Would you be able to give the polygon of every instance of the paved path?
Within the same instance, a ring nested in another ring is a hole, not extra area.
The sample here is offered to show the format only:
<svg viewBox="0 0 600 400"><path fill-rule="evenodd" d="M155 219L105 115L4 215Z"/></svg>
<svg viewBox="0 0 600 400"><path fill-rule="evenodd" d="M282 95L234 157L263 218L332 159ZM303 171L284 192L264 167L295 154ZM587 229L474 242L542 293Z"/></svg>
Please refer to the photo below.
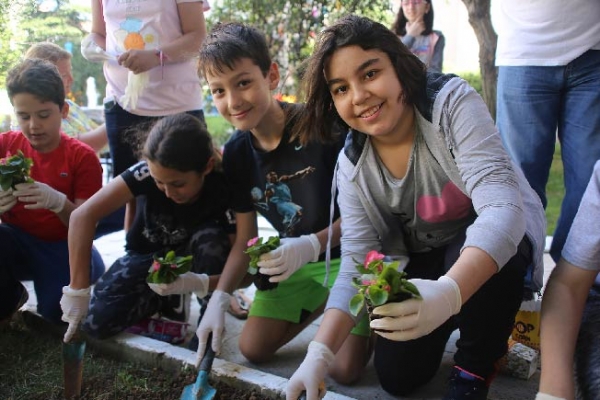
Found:
<svg viewBox="0 0 600 400"><path fill-rule="evenodd" d="M243 356L238 352L238 342L243 323L227 313L226 322L226 336L224 340L221 359L288 379L303 359L305 354L305 349L317 330L320 318L297 337L281 349L273 360L265 365L254 365L245 360ZM539 381L539 370L527 381L500 374L490 388L489 400L521 400L534 399ZM350 387L336 384L333 380L327 382L329 390L358 399L372 399L383 400L400 399L389 395L380 389L371 363L368 364L364 378L356 385ZM432 381L425 387L413 395L401 399L440 399L444 391L446 379L453 364L452 358L456 349L454 344L457 338L458 332L454 332L449 342L439 371ZM124 234L119 232L99 239L96 244L108 266L119 256L123 253ZM190 321L197 321L198 311L197 303L193 301ZM274 233L262 221L261 226L261 236L267 236ZM549 256L545 255L546 275L554 265ZM253 286L245 291L251 297L253 293ZM420 360L407 360L407 362L418 363ZM189 336L193 335L193 331L190 327Z"/></svg>

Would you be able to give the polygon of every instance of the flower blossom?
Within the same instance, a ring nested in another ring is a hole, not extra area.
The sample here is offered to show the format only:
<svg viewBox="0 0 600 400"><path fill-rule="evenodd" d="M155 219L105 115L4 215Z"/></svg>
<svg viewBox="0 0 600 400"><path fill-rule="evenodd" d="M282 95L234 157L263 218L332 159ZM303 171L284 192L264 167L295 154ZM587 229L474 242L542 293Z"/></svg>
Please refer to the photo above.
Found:
<svg viewBox="0 0 600 400"><path fill-rule="evenodd" d="M378 261L383 260L385 256L382 254L374 250L368 252L365 259L365 266L369 265L370 263L374 261Z"/></svg>
<svg viewBox="0 0 600 400"><path fill-rule="evenodd" d="M256 244L259 238L260 237L255 237L251 239L247 242L247 247L250 247Z"/></svg>

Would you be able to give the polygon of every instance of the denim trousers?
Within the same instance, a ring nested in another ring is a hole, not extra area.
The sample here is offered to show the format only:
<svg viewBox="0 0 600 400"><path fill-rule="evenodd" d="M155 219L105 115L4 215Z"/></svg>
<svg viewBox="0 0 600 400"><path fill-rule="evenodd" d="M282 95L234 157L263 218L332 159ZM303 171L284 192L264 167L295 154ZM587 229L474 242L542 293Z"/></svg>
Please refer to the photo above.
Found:
<svg viewBox="0 0 600 400"><path fill-rule="evenodd" d="M383 389L396 396L405 396L431 380L437 371L442 360L446 345L453 331L458 328L461 334L456 342L457 351L454 357L455 364L461 368L490 381L494 377L496 370L496 363L507 351L509 337L513 328L515 316L523 299L525 274L532 261L532 247L529 239L524 237L518 247L517 252L499 272L493 276L467 301L463 305L459 313L448 320L428 335L410 341L394 341L378 336L375 343L374 358L374 366ZM410 278L416 278L436 280L450 269L457 259L465 239L464 235L459 235L449 245L423 253L410 253L410 261L405 270Z"/></svg>
<svg viewBox="0 0 600 400"><path fill-rule="evenodd" d="M162 117L154 117L142 116L130 113L122 108L116 101L110 101L104 104L104 113L107 132L110 155L113 163L113 177L117 176L131 166L137 163L138 159L135 148L138 144L136 139L140 130L144 131L149 129L151 124ZM205 123L203 110L192 110L187 112Z"/></svg>
<svg viewBox="0 0 600 400"><path fill-rule="evenodd" d="M44 318L55 323L60 323L62 312L59 302L62 296L62 287L69 285L70 275L67 240L47 241L39 239L14 226L3 223L0 227L0 319L9 315L13 312L19 300L23 287L20 281L25 280L33 280L35 293L38 301L37 310ZM99 252L92 247L92 254L90 272L91 283L93 283L104 273L105 267Z"/></svg>
<svg viewBox="0 0 600 400"><path fill-rule="evenodd" d="M600 157L600 50L589 50L565 66L499 66L497 91L497 124L504 144L513 160L521 167L527 179L546 207L546 187L552 162L557 135L561 145L561 156L563 161L565 193L550 252L553 259L557 261L593 170L593 166Z"/></svg>

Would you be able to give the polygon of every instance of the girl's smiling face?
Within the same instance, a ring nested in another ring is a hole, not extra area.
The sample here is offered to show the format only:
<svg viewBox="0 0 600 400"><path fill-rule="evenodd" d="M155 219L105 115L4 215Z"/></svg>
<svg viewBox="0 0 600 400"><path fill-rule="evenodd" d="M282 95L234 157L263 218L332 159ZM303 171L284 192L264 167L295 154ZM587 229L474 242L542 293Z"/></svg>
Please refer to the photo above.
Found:
<svg viewBox="0 0 600 400"><path fill-rule="evenodd" d="M407 128L412 129L412 124L414 111L412 107L405 104L402 96L403 90L394 68L387 54L377 49L365 50L358 46L353 45L337 49L325 64L324 72L334 104L338 113L345 123L353 129L364 133L381 140L395 140L402 139L407 132Z"/></svg>

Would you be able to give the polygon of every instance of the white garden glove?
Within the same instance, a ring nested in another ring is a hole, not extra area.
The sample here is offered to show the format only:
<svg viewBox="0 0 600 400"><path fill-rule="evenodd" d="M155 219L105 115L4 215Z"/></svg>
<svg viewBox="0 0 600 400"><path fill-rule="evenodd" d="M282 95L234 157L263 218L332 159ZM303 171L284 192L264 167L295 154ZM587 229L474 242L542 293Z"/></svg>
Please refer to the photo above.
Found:
<svg viewBox="0 0 600 400"><path fill-rule="evenodd" d="M259 273L271 276L269 282L280 282L286 280L296 271L309 262L313 262L317 261L321 250L320 242L315 234L301 236L296 238L286 238L282 239L278 248L267 253L261 255L257 264L260 268Z"/></svg>
<svg viewBox="0 0 600 400"><path fill-rule="evenodd" d="M535 398L535 400L566 400L565 398L559 397L558 397L540 392L538 392Z"/></svg>
<svg viewBox="0 0 600 400"><path fill-rule="evenodd" d="M62 318L63 321L69 323L69 325L63 339L65 343L69 342L77 330L80 323L84 318L88 312L90 299L90 288L80 289L73 289L68 286L63 286L63 295L60 301L60 305L63 313Z"/></svg>
<svg viewBox="0 0 600 400"><path fill-rule="evenodd" d="M225 313L229 306L231 295L221 290L215 290L212 294L204 314L198 327L196 333L198 339L198 343L196 367L198 367L204 355L208 337L212 331L212 341L211 345L216 355L220 354L223 333L224 331Z"/></svg>
<svg viewBox="0 0 600 400"><path fill-rule="evenodd" d="M289 380L286 389L286 400L297 400L303 391L306 391L306 400L317 400L323 398L326 392L325 386L321 384L324 380L329 368L335 357L332 351L324 344L313 340L310 343L304 360Z"/></svg>
<svg viewBox="0 0 600 400"><path fill-rule="evenodd" d="M17 202L17 198L13 195L13 191L12 188L7 189L9 190L4 191L0 188L0 215L10 210Z"/></svg>
<svg viewBox="0 0 600 400"><path fill-rule="evenodd" d="M196 294L198 298L202 298L206 296L208 292L209 282L209 277L205 274L197 274L192 272L188 272L178 276L172 283L164 284L148 283L148 285L153 291L162 296L165 296L175 294L186 294L192 292Z"/></svg>
<svg viewBox="0 0 600 400"><path fill-rule="evenodd" d="M47 209L53 212L57 213L63 210L67 198L65 194L41 182L34 182L32 183L22 183L15 186L16 190L12 193L20 201L24 203L31 203L24 206L25 209Z"/></svg>
<svg viewBox="0 0 600 400"><path fill-rule="evenodd" d="M116 59L116 57L112 57L105 52L93 39L91 34L85 37L81 42L81 48L80 46L82 56L88 61L93 62L103 62L107 60Z"/></svg>
<svg viewBox="0 0 600 400"><path fill-rule="evenodd" d="M410 279L409 281L415 285L421 295L421 299L412 298L401 302L394 302L385 304L374 309L373 314L384 317L371 321L370 326L378 334L390 340L403 341L417 339L430 333L460 311L462 303L462 299L458 285L451 277L442 276L437 280Z"/></svg>

